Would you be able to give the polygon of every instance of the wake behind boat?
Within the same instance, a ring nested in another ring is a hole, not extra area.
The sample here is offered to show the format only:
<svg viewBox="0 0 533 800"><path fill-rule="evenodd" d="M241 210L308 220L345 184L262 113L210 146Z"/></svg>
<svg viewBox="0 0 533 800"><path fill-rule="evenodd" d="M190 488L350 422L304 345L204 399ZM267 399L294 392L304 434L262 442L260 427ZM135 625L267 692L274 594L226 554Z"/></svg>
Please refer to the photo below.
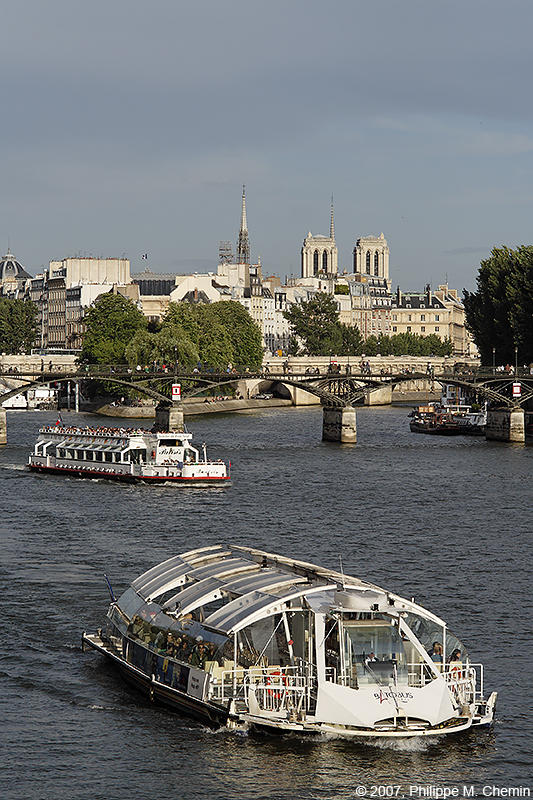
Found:
<svg viewBox="0 0 533 800"><path fill-rule="evenodd" d="M182 431L152 432L144 429L128 428L84 427L58 425L42 427L28 463L30 470L80 477L101 478L127 482L164 483L187 485L195 484L224 483L230 479L229 467L222 461L209 461L204 444L202 453L191 444L192 434Z"/></svg>
<svg viewBox="0 0 533 800"><path fill-rule="evenodd" d="M483 665L472 663L464 648L440 618L415 603L362 580L308 563L247 547L216 545L182 553L154 566L137 578L117 601L112 595L105 628L82 636L82 648L91 647L115 662L125 679L155 700L209 722L235 728L247 727L302 734L332 733L343 737L398 738L441 736L492 723L497 693L485 699Z"/></svg>

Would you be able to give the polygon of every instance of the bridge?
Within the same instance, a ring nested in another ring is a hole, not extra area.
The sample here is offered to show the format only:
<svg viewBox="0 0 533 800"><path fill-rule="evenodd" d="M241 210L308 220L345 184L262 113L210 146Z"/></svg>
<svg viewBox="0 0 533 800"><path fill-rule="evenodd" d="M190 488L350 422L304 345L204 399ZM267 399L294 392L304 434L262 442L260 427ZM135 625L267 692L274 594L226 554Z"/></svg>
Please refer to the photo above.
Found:
<svg viewBox="0 0 533 800"><path fill-rule="evenodd" d="M133 370L123 365L93 365L71 371L0 371L0 378L4 376L21 384L2 395L2 402L38 386L61 383L104 382L115 384L126 391L135 391L157 402L155 427L183 426L183 408L181 403L171 402L170 385L177 382L182 385L184 399L209 393L212 389L246 383L264 391L271 390L282 396L288 393L294 403L299 391L318 397L323 408L323 436L325 440L356 443L355 405L374 395L379 397L380 404L391 403L393 389L399 385L420 381L457 386L497 407L503 418L524 416L524 408L533 398L533 376L521 370L518 376L477 370L459 374L455 371L436 375L431 373L411 372L371 374L367 372L341 374L339 370L329 369L323 374L317 371L297 373L290 371L272 372L267 369L256 371L244 370L231 372L168 370ZM5 409L0 409L0 444L6 441ZM519 381L524 392L518 397L512 397L512 384Z"/></svg>

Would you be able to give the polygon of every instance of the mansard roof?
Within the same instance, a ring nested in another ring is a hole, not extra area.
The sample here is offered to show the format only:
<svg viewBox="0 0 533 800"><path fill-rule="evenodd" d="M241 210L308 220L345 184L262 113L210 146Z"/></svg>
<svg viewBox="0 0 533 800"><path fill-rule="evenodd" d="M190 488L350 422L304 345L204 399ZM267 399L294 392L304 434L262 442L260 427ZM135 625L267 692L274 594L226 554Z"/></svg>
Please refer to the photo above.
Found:
<svg viewBox="0 0 533 800"><path fill-rule="evenodd" d="M402 291L400 301L398 303L398 297L393 297L392 307L403 308L409 307L415 309L429 308L438 309L445 309L446 307L444 303L438 298L433 295L429 299L427 293L403 293Z"/></svg>

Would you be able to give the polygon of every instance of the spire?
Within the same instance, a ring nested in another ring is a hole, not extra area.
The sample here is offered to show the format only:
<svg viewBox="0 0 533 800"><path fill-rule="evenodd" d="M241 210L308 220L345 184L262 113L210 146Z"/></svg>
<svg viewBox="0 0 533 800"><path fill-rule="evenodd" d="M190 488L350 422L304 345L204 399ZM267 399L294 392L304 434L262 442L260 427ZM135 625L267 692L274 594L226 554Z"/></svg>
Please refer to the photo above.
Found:
<svg viewBox="0 0 533 800"><path fill-rule="evenodd" d="M330 229L330 238L334 240L335 239L334 224L334 210L333 199L333 195L332 193L331 200L331 208Z"/></svg>
<svg viewBox="0 0 533 800"><path fill-rule="evenodd" d="M247 225L246 214L245 185L243 185L242 199L241 222L237 245L237 263L242 264L250 264L250 248Z"/></svg>
<svg viewBox="0 0 533 800"><path fill-rule="evenodd" d="M247 231L246 210L245 185L243 183L242 199L241 220L241 232Z"/></svg>

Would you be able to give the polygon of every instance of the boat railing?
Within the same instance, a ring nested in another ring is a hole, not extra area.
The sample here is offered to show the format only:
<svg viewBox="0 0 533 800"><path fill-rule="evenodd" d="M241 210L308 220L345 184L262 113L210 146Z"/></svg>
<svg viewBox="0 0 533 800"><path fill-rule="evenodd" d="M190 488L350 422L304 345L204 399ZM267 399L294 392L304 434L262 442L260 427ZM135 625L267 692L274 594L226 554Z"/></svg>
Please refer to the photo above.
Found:
<svg viewBox="0 0 533 800"><path fill-rule="evenodd" d="M482 699L484 694L484 677L482 664L473 664L469 663L465 664L452 662L443 673L446 681L451 691L462 704L477 701Z"/></svg>
<svg viewBox="0 0 533 800"><path fill-rule="evenodd" d="M248 707L250 692L253 692L261 710L274 711L293 709L300 710L304 707L308 707L313 683L308 674L298 666L283 667L275 665L270 666L253 666L248 668L240 667L230 669L216 668L210 672L209 695L214 702L227 703L230 699L243 700Z"/></svg>

